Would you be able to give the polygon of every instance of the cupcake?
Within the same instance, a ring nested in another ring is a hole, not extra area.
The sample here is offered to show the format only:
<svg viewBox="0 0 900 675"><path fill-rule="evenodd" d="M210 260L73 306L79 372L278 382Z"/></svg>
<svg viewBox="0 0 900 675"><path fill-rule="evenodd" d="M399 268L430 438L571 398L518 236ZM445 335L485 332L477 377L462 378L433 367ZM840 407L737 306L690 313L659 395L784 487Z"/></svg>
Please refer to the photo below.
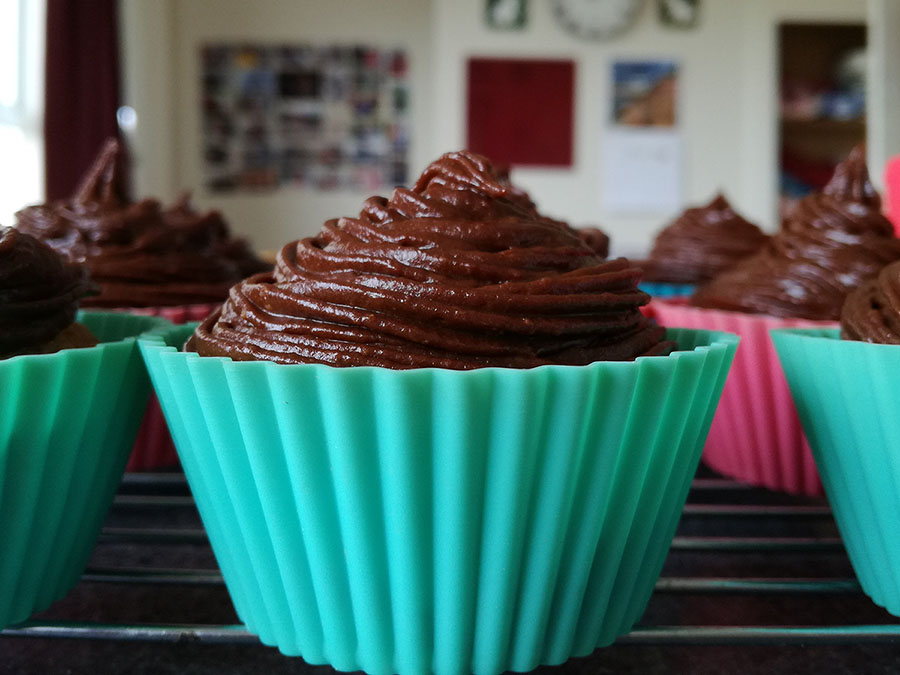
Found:
<svg viewBox="0 0 900 675"><path fill-rule="evenodd" d="M88 279L87 269L79 265L69 264L38 240L12 228L0 226L0 360L20 355L53 353L67 348L94 347L98 340L84 324L75 321L78 301L95 291ZM47 285L41 286L38 282L44 276Z"/></svg>
<svg viewBox="0 0 900 675"><path fill-rule="evenodd" d="M623 259L604 261L569 227L538 215L478 154L448 153L428 167L413 187L367 200L359 216L328 221L317 236L285 245L273 271L249 278L232 288L227 302L198 326L145 337L142 349L239 618L266 643L312 663L373 673L521 671L588 653L628 631L644 610L667 552L734 349L734 337L704 331L663 331L640 315L647 296L636 288L640 272Z"/></svg>
<svg viewBox="0 0 900 675"><path fill-rule="evenodd" d="M166 322L151 318L112 314L83 314L76 323L77 302L93 291L84 268L67 262L39 241L12 228L0 228L0 496L0 531L3 543L0 558L0 628L19 622L63 596L77 582L93 547L123 471L149 392L149 382L132 336Z"/></svg>
<svg viewBox="0 0 900 675"><path fill-rule="evenodd" d="M768 334L769 329L791 327L835 327L847 293L892 261L900 258L900 241L894 237L891 225L880 212L880 199L869 180L862 149L857 149L839 167L824 190L802 199L792 217L760 251L698 289L691 300L691 307L675 307L663 302L653 304L655 314L663 325L703 327L736 332L742 336L742 342L704 453L704 461L715 470L749 483L800 494L821 494L821 484Z"/></svg>
<svg viewBox="0 0 900 675"><path fill-rule="evenodd" d="M635 264L645 271L641 288L655 297L676 297L689 296L697 285L709 281L741 260L756 253L768 241L768 236L737 213L723 195L719 194L706 206L689 208L657 234L649 258Z"/></svg>
<svg viewBox="0 0 900 675"><path fill-rule="evenodd" d="M900 376L900 261L884 267L876 278L866 281L846 298L841 318L841 340L837 330L775 330L772 336L847 551L865 593L895 616L900 616L900 546L896 534L897 513L900 506L900 431L895 412L900 403L896 382Z"/></svg>
<svg viewBox="0 0 900 675"><path fill-rule="evenodd" d="M187 318L202 318L225 298L230 287L245 276L268 268L253 256L243 241L231 239L226 225L218 212L200 214L191 209L188 198L184 197L165 211L154 198L133 202L125 195L121 149L117 140L109 139L70 200L30 206L17 213L17 228L42 240L71 261L86 263L101 292L85 301L85 306L116 309L149 308L164 314L163 308L182 308L199 305L206 309L206 313L188 312Z"/></svg>
<svg viewBox="0 0 900 675"><path fill-rule="evenodd" d="M105 145L73 196L68 200L26 207L17 214L17 228L43 241L70 260L87 264L100 292L84 300L83 306L162 316L175 323L202 319L224 300L230 287L245 276L269 268L253 255L243 240L230 238L227 226L218 212L199 214L192 209L186 196L165 211L155 199L145 199L135 202L126 197L123 181L122 153L118 141L111 139ZM140 432L129 470L144 469L175 464L177 458L156 402L150 401L146 421Z"/></svg>

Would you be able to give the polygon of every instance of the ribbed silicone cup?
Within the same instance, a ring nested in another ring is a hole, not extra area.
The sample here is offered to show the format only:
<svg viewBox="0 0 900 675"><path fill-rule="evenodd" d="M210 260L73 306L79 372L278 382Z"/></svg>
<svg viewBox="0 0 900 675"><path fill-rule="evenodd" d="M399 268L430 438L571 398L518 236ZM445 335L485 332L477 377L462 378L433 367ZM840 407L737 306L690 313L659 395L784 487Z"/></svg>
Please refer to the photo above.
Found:
<svg viewBox="0 0 900 675"><path fill-rule="evenodd" d="M839 330L773 331L772 336L824 484L825 490L852 564L865 593L892 614L900 617L900 539L897 528L900 511L900 419L897 414L900 403L900 347L839 340Z"/></svg>
<svg viewBox="0 0 900 675"><path fill-rule="evenodd" d="M662 325L725 331L740 335L741 341L703 452L703 461L714 470L743 482L789 493L814 496L823 494L821 482L769 334L772 329L791 327L834 327L837 323L773 317L707 309L656 301L650 305L654 318Z"/></svg>
<svg viewBox="0 0 900 675"><path fill-rule="evenodd" d="M145 471L178 466L178 457L169 431L155 394L151 393L144 416L136 438L134 447L126 467L126 471ZM201 321L222 304L220 303L210 303L169 307L151 307L125 308L113 310L139 315L162 317L174 324L178 325L194 321Z"/></svg>
<svg viewBox="0 0 900 675"><path fill-rule="evenodd" d="M674 331L683 350L666 357L520 370L489 368L471 371L382 369L244 362L177 351L192 329L182 326L163 336L143 336L141 347L216 556L240 619L266 643L312 663L372 673L496 673L558 663L612 642L641 616L664 562L736 344L735 336L701 331Z"/></svg>
<svg viewBox="0 0 900 675"><path fill-rule="evenodd" d="M19 356L0 361L0 627L19 622L63 596L77 582L95 542L123 472L151 388L133 336L164 324L162 320L111 313L82 313L80 319L104 342L96 347L64 350L53 354Z"/></svg>
<svg viewBox="0 0 900 675"><path fill-rule="evenodd" d="M692 295L697 286L693 284L680 284L656 282L642 282L638 285L640 289L654 297L661 298L686 297Z"/></svg>

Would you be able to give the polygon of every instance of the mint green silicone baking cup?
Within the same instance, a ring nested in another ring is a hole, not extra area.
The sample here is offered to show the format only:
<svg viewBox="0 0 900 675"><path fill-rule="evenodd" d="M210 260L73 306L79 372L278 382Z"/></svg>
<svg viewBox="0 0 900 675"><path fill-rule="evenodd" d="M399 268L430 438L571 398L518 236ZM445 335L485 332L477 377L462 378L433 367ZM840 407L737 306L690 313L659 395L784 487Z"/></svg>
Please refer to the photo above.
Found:
<svg viewBox="0 0 900 675"><path fill-rule="evenodd" d="M97 347L65 350L52 354L19 356L0 361L0 627L19 622L65 595L82 573L122 475L149 395L149 381L134 339L141 332L170 324L160 319L109 313L83 313L80 318L102 342Z"/></svg>
<svg viewBox="0 0 900 675"><path fill-rule="evenodd" d="M900 385L900 346L839 340L839 330L773 330L772 337L846 549L864 592L877 604L900 617L900 537L897 532L900 519Z"/></svg>
<svg viewBox="0 0 900 675"><path fill-rule="evenodd" d="M628 631L643 612L667 554L737 342L736 336L705 331L671 330L685 351L628 362L602 362L580 367L548 366L527 370L488 368L473 371L380 369L242 362L176 351L192 331L189 325L139 342L198 507L239 617L263 642L312 663L371 673L498 673L508 669L524 671L589 653Z"/></svg>

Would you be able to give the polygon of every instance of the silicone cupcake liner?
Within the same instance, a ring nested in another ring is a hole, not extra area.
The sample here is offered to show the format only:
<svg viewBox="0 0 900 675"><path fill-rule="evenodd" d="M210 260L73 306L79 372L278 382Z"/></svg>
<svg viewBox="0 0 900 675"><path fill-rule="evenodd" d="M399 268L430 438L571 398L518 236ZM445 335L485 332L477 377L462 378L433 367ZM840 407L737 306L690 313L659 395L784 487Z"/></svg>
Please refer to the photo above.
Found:
<svg viewBox="0 0 900 675"><path fill-rule="evenodd" d="M656 298L671 298L688 297L693 294L696 287L694 284L680 284L657 282L641 282L638 288Z"/></svg>
<svg viewBox="0 0 900 675"><path fill-rule="evenodd" d="M896 385L900 374L900 347L839 340L839 330L774 331L773 338L838 525L852 564L865 593L892 614L900 617L900 539L897 535L897 520L900 513L900 423L896 412L900 404L900 391Z"/></svg>
<svg viewBox="0 0 900 675"><path fill-rule="evenodd" d="M822 486L769 334L770 329L793 327L834 327L837 323L781 318L705 309L663 302L653 302L650 307L655 319L662 325L725 331L738 334L741 339L703 454L703 461L716 471L746 483L795 494L822 495Z"/></svg>
<svg viewBox="0 0 900 675"><path fill-rule="evenodd" d="M126 471L144 471L178 466L178 457L169 431L155 395L151 393L144 416L135 441L135 445L126 467ZM156 316L164 318L176 325L202 320L222 303L208 303L170 307L152 307L128 308L117 310L139 315Z"/></svg>
<svg viewBox="0 0 900 675"><path fill-rule="evenodd" d="M0 627L19 622L63 596L77 581L85 565L121 477L151 387L132 335L165 324L161 320L120 314L84 313L80 318L104 343L92 348L66 350L53 354L19 356L0 361L0 566Z"/></svg>
<svg viewBox="0 0 900 675"><path fill-rule="evenodd" d="M141 338L141 347L189 482L240 619L266 643L312 663L372 673L495 673L563 662L572 655L585 655L628 631L643 612L665 559L737 341L734 336L703 331L673 331L684 351L633 362L602 362L582 367L547 366L528 370L394 370L232 361L176 351L190 333L191 326Z"/></svg>

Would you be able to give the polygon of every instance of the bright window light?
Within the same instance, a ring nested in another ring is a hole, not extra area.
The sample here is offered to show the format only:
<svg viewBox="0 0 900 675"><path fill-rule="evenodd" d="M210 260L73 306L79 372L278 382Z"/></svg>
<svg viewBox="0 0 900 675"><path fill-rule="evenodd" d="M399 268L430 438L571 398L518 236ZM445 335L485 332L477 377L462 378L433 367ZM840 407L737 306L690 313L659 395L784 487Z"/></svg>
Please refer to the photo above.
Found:
<svg viewBox="0 0 900 675"><path fill-rule="evenodd" d="M20 50L21 40L20 3L16 0L7 0L0 3L0 106L11 107L16 105L19 100L21 56Z"/></svg>
<svg viewBox="0 0 900 675"><path fill-rule="evenodd" d="M43 141L42 137L43 79L46 9L45 0L0 0L0 149L0 185L5 186L0 192L0 225L14 224L14 213L28 204L43 201Z"/></svg>

